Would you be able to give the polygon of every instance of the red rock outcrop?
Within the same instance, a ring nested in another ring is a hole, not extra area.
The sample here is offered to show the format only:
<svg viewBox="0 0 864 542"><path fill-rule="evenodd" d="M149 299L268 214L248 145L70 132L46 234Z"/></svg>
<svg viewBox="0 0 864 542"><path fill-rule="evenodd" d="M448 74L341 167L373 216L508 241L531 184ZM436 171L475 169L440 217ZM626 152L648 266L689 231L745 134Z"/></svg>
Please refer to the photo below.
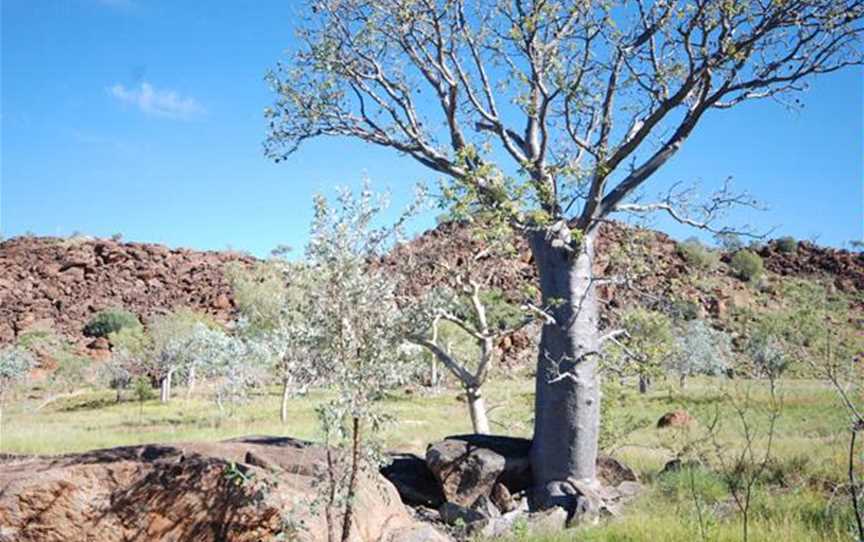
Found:
<svg viewBox="0 0 864 542"><path fill-rule="evenodd" d="M288 438L252 437L216 443L130 446L55 457L17 458L0 456L0 542L61 542L74 541L113 542L159 541L212 542L220 541L251 542L275 539L282 532L285 539L310 542L328 540L324 509L326 452L323 447ZM448 539L428 525L417 522L403 505L394 487L380 475L363 474L357 496L351 542L399 542L416 541L443 542ZM341 526L341 518L336 514L334 523Z"/></svg>
<svg viewBox="0 0 864 542"><path fill-rule="evenodd" d="M249 256L227 252L202 252L185 249L172 249L156 244L122 243L101 239L90 240L26 237L18 237L0 243L0 344L13 341L18 334L33 327L51 328L80 345L84 340L82 329L94 313L106 308L119 307L134 312L144 319L179 306L186 306L206 312L221 320L229 319L232 308L231 290L223 272L230 262L250 263L255 260Z"/></svg>

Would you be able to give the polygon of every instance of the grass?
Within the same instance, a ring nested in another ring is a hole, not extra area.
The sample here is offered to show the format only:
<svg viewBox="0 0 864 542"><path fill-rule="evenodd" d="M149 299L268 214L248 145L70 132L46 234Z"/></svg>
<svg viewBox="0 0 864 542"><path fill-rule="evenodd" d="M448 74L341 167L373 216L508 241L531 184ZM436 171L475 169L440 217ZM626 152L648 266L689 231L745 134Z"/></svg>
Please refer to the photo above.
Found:
<svg viewBox="0 0 864 542"><path fill-rule="evenodd" d="M720 417L718 439L730 450L742 445L741 431L723 394L751 386L753 426L762 434L768 428L764 411L770 399L766 387L756 382L692 379L684 390L661 384L644 396L628 389L617 414L630 414L642 424L622 439L614 454L637 470L648 489L621 517L593 526L532 538L513 536L512 541L552 542L585 541L701 540L692 488L706 512L708 541L741 540L739 519L721 476L708 467L674 474L658 474L666 462L701 432L716 412ZM90 390L45 404L43 394L34 391L6 404L1 451L25 454L54 454L106 447L154 442L211 441L251 434L286 435L309 439L321 438L314 408L328 397L324 391L291 400L289 424L280 424L278 389L262 390L231 416L222 418L205 393L186 400L182 389L168 405L149 400L142 406L130 399L117 404L111 391ZM819 381L789 380L782 382L783 412L776 426L775 457L758 485L752 514L751 541L830 541L851 540L852 517L844 487L848 421L830 389ZM446 388L435 394L419 387L394 391L380 405L396 420L381 436L388 449L423 453L428 443L448 435L470 431L466 404L457 400L458 390ZM528 375L509 379L495 378L485 391L495 432L529 436L532 422L533 383ZM699 420L694 430L655 429L654 423L663 413L682 407ZM764 446L764 438L759 438L756 447Z"/></svg>

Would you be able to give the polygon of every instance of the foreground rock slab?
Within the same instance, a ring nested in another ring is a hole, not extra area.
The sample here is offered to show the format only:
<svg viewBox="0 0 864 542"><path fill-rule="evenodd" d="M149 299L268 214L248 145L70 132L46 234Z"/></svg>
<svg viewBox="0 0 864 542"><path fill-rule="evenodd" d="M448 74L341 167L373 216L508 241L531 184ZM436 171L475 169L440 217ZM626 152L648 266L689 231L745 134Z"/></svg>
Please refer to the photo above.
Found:
<svg viewBox="0 0 864 542"><path fill-rule="evenodd" d="M250 437L223 442L122 447L55 457L0 457L0 542L66 542L70 541L117 542L162 540L191 542L271 540L282 534L284 539L313 542L327 540L327 522L321 497L325 484L326 448L290 438ZM355 542L447 541L439 532L413 518L402 504L395 488L377 473L365 475L361 481L351 539Z"/></svg>

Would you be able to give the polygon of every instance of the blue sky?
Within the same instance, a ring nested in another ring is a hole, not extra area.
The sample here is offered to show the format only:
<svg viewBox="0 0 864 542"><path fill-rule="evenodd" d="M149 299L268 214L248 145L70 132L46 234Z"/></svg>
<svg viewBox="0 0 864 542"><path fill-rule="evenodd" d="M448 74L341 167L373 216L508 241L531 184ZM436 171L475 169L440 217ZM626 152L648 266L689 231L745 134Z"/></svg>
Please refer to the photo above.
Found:
<svg viewBox="0 0 864 542"><path fill-rule="evenodd" d="M205 249L236 248L263 255L279 243L301 247L307 237L312 194L340 184L357 185L367 175L377 189L391 188L395 204L404 204L416 181L436 182L438 177L406 158L356 142L333 139L311 142L286 162L276 165L263 158L261 143L266 132L262 112L272 99L262 77L291 43L295 23L293 0L184 2L148 0L2 0L2 175L0 187L0 229L6 237L31 232L41 235L67 235L75 231L99 237L121 232L126 239ZM814 81L800 111L790 112L774 102L751 103L732 111L710 114L678 155L645 190L649 195L674 181L698 181L710 188L729 176L770 207L766 212L736 213L729 220L778 228L775 235L788 234L838 246L864 235L862 231L862 72L854 69ZM655 224L682 238L690 233L661 219ZM415 231L433 224L432 212L414 223Z"/></svg>

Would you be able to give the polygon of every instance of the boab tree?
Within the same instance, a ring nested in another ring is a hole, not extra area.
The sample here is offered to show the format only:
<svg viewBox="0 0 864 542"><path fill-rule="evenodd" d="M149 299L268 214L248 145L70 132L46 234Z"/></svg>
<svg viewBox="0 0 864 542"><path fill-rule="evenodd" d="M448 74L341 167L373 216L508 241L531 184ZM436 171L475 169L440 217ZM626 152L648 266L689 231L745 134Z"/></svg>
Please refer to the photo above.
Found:
<svg viewBox="0 0 864 542"><path fill-rule="evenodd" d="M712 222L727 205L750 201L721 189L700 206L676 206L673 193L653 203L634 203L634 192L679 151L706 113L803 89L808 78L861 63L862 0L641 1L570 2L550 0L310 0L290 61L280 65L268 76L277 98L266 113L271 126L266 148L272 158L282 160L306 140L319 136L347 136L398 151L452 180L446 190L463 208L482 210L503 218L525 235L535 258L544 305L555 302L554 323L543 327L537 372L535 430L532 452L536 505L573 504L573 479L594 482L600 394L596 368L601 345L595 286L605 278L593 275L594 240L599 225L614 211L662 211L683 222L723 234Z"/></svg>

